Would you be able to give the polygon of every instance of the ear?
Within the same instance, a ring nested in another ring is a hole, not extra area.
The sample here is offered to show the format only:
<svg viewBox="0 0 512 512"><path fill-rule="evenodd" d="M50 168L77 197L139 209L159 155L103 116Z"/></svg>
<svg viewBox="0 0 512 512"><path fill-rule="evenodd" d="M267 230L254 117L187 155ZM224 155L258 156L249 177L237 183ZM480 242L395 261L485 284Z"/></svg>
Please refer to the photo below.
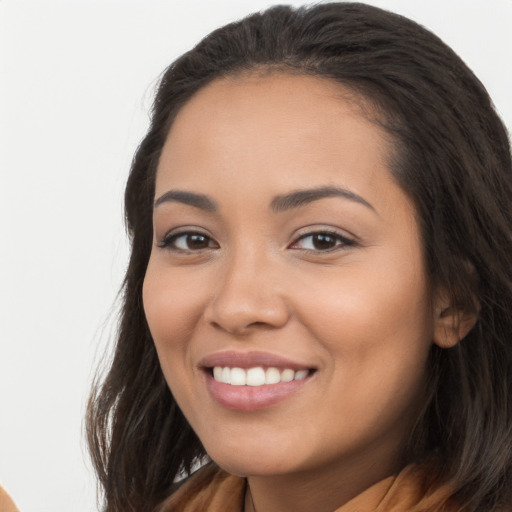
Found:
<svg viewBox="0 0 512 512"><path fill-rule="evenodd" d="M452 348L467 335L474 326L477 320L480 306L475 296L473 299L474 306L471 310L467 310L461 306L453 303L453 298L449 296L446 289L437 294L436 302L434 305L434 333L433 340L435 344L442 348Z"/></svg>

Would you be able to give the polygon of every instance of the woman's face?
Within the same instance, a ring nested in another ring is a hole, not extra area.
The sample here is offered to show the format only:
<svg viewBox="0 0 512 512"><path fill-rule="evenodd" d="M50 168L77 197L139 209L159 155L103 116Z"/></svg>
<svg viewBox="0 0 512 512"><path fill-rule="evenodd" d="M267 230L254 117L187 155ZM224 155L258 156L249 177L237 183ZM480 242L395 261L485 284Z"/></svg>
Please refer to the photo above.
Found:
<svg viewBox="0 0 512 512"><path fill-rule="evenodd" d="M218 80L199 91L180 111L166 141L157 172L154 214L154 243L144 283L144 307L164 375L178 404L212 458L225 469L239 475L274 475L348 467L355 462L392 470L423 393L427 358L436 326L414 207L389 172L390 144L381 129L362 117L354 98L339 85L320 78L274 74L263 78L255 75Z"/></svg>

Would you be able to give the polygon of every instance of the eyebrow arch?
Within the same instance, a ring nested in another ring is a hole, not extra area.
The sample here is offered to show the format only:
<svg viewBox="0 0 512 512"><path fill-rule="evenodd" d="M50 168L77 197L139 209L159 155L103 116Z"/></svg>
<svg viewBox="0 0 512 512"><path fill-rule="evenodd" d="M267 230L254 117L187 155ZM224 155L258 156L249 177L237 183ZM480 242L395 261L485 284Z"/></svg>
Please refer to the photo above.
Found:
<svg viewBox="0 0 512 512"><path fill-rule="evenodd" d="M317 188L300 190L283 195L276 196L271 203L271 209L277 213L292 209L298 208L315 201L326 198L333 197L339 197L350 200L363 205L375 212L375 208L367 201L362 197L351 191L341 187L325 186Z"/></svg>
<svg viewBox="0 0 512 512"><path fill-rule="evenodd" d="M155 208L166 202L177 202L195 207L204 211L211 212L217 211L217 204L209 197L207 195L178 190L169 190L157 199L154 204Z"/></svg>

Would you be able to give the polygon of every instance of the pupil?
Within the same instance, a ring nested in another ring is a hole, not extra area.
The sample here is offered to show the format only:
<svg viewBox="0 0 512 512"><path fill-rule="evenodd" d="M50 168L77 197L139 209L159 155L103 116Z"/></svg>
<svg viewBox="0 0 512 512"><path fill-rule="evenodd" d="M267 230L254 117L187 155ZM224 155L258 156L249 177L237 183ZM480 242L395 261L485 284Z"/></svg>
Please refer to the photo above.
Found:
<svg viewBox="0 0 512 512"><path fill-rule="evenodd" d="M207 237L203 235L196 234L194 235L189 235L187 242L188 247L191 249L200 249L207 248L208 246L208 241Z"/></svg>
<svg viewBox="0 0 512 512"><path fill-rule="evenodd" d="M331 235L325 234L318 234L313 237L313 244L315 248L316 249L323 250L333 248L336 242L335 239Z"/></svg>

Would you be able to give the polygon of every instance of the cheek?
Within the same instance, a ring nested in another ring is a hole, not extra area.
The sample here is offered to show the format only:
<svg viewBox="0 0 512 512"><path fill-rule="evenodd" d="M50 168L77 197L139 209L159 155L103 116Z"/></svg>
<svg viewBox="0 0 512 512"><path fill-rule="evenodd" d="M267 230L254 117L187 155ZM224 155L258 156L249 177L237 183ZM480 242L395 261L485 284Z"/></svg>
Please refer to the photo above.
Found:
<svg viewBox="0 0 512 512"><path fill-rule="evenodd" d="M393 272L378 272L369 267L341 273L337 279L315 279L303 288L313 291L309 297L303 296L303 305L299 308L303 313L302 322L322 345L336 373L336 379L350 384L356 398L360 393L368 396L369 389L381 398L387 387L390 393L401 393L408 382L414 389L421 385L433 334L433 317L430 310L427 283L421 272L406 268Z"/></svg>
<svg viewBox="0 0 512 512"><path fill-rule="evenodd" d="M319 300L312 301L309 307L302 309L308 313L309 322L313 330L321 329L325 338L334 341L340 339L350 340L349 347L382 346L385 341L391 346L396 342L401 344L405 342L413 343L417 340L430 338L432 331L427 298L416 293L412 290L396 289L379 289L377 284L368 288L361 287L359 282L354 287L347 279L343 285L344 289L324 290L322 294L317 294ZM320 300L320 295L324 295L324 299Z"/></svg>
<svg viewBox="0 0 512 512"><path fill-rule="evenodd" d="M201 299L199 283L194 281L188 273L185 280L179 273L168 268L155 258L150 260L144 280L143 287L143 306L147 321L156 344L164 342L178 342L182 339L182 335L189 330L201 313Z"/></svg>
<svg viewBox="0 0 512 512"><path fill-rule="evenodd" d="M385 268L368 265L360 265L338 269L329 269L325 272L317 272L300 288L308 290L309 304L308 309L312 308L316 312L309 317L318 317L322 325L336 325L342 313L344 321L372 329L392 327L398 329L412 322L411 327L418 326L431 315L429 311L429 298L426 280L420 271L414 268L396 269Z"/></svg>
<svg viewBox="0 0 512 512"><path fill-rule="evenodd" d="M398 290L396 286L380 286L363 287L360 280L356 288L352 287L352 279L344 279L345 288L330 289L330 299L326 301L311 301L305 323L320 343L329 362L327 376L330 392L321 397L328 421L334 425L329 434L333 446L343 440L358 435L360 440L370 441L377 432L389 432L397 427L399 435L414 418L423 395L426 378L426 366L431 344L432 329L425 295L417 292L414 286L405 286Z"/></svg>
<svg viewBox="0 0 512 512"><path fill-rule="evenodd" d="M195 400L191 380L196 372L192 361L190 345L188 341L203 311L197 287L188 278L186 284L180 277L179 273L172 272L167 268L160 269L158 264L153 264L150 260L143 285L143 305L148 324L155 346L162 371L169 387L183 412L188 416L190 406Z"/></svg>
<svg viewBox="0 0 512 512"><path fill-rule="evenodd" d="M185 284L181 282L179 274L164 269L160 270L158 266L150 261L143 284L143 304L147 322L155 344L162 368L167 377L180 368L173 368L171 373L171 366L184 366L187 345L186 341L202 313L201 298L194 283L190 283L190 277Z"/></svg>

